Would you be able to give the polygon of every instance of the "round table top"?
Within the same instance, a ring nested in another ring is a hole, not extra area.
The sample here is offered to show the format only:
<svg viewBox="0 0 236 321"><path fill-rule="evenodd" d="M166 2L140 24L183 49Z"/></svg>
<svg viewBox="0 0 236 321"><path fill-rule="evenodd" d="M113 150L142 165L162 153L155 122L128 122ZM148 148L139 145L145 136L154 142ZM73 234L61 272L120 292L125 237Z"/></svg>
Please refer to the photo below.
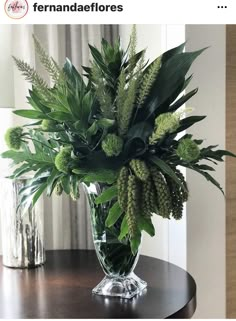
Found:
<svg viewBox="0 0 236 321"><path fill-rule="evenodd" d="M142 294L131 299L124 299L95 295L90 292L100 282L104 275L100 267L94 251L84 250L62 250L60 251L50 251L46 252L47 260L44 266L34 269L27 270L13 269L0 265L0 318L88 318L92 319L101 318L191 318L196 308L196 285L194 279L184 270L167 262L145 256L140 257L135 273L149 284Z"/></svg>

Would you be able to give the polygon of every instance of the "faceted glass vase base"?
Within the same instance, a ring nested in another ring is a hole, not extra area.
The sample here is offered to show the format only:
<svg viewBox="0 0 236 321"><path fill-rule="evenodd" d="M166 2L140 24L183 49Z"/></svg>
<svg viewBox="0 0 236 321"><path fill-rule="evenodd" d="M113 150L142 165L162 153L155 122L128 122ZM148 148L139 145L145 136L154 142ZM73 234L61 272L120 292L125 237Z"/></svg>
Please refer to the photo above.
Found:
<svg viewBox="0 0 236 321"><path fill-rule="evenodd" d="M123 277L113 277L105 276L105 277L92 291L93 295L94 294L106 296L118 297L123 298L130 299L136 295L141 294L142 291L147 287L147 283L146 282L142 280L133 273L132 273L127 276Z"/></svg>

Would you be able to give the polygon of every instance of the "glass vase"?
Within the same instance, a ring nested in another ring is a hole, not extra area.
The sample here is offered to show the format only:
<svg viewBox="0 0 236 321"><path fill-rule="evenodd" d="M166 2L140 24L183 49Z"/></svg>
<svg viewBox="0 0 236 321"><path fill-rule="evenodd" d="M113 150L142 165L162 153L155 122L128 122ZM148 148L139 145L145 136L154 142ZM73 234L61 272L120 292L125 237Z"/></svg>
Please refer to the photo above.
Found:
<svg viewBox="0 0 236 321"><path fill-rule="evenodd" d="M5 178L0 180L2 186L0 195L1 207L0 209L1 213L1 227L3 263L5 266L15 268L33 268L42 265L45 261L44 239L43 208L40 199L33 208L31 206L26 212L21 205L17 211L20 199L20 191L26 184L28 178L21 178L13 180Z"/></svg>
<svg viewBox="0 0 236 321"><path fill-rule="evenodd" d="M92 290L92 293L105 296L111 296L125 298L129 299L136 295L141 293L147 286L147 283L139 278L133 271L138 261L139 253L134 256L131 251L130 244L128 239L120 241L118 237L120 233L120 228L122 219L118 220L113 227L109 228L104 225L110 208L114 202L109 202L104 205L96 205L95 202L96 197L100 194L104 187L97 184L90 184L90 186L83 184L83 187L88 198L90 206L91 221L92 227L93 239L97 256L105 275L104 279Z"/></svg>

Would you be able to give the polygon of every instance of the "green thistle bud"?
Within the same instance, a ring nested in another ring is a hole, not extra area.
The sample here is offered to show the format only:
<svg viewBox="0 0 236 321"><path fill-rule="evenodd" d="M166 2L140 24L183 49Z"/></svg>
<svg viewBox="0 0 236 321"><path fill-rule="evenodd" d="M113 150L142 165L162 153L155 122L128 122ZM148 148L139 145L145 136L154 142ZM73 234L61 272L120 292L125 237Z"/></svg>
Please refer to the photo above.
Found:
<svg viewBox="0 0 236 321"><path fill-rule="evenodd" d="M152 135L149 139L149 144L152 145L156 144L156 142L162 138L167 134L175 132L178 128L180 124L180 122L179 115L175 113L165 113L158 116L155 121L155 129Z"/></svg>
<svg viewBox="0 0 236 321"><path fill-rule="evenodd" d="M129 175L128 182L128 199L127 210L126 212L129 231L129 232L131 239L135 237L138 231L137 218L137 217L139 210L139 187L137 179L134 175Z"/></svg>
<svg viewBox="0 0 236 321"><path fill-rule="evenodd" d="M57 182L57 183L54 190L55 194L58 196L62 195L63 189L62 184L59 182Z"/></svg>
<svg viewBox="0 0 236 321"><path fill-rule="evenodd" d="M158 170L156 167L151 167L150 169L152 177L155 187L157 195L158 205L159 214L164 218L170 218L171 208L171 198L170 191L165 180L163 176Z"/></svg>
<svg viewBox="0 0 236 321"><path fill-rule="evenodd" d="M187 138L181 140L177 148L176 153L179 157L185 161L190 162L195 160L198 159L198 158L200 154L200 150L198 146L194 141L189 138Z"/></svg>
<svg viewBox="0 0 236 321"><path fill-rule="evenodd" d="M41 126L42 130L43 130L45 131L54 129L57 123L55 121L46 119L42 121Z"/></svg>
<svg viewBox="0 0 236 321"><path fill-rule="evenodd" d="M7 146L11 149L15 150L19 150L21 146L22 140L22 138L23 128L18 126L19 127L13 127L8 129L5 134L5 139Z"/></svg>
<svg viewBox="0 0 236 321"><path fill-rule="evenodd" d="M142 181L146 181L149 177L150 173L148 168L145 162L137 159L133 159L129 164L135 175L138 178Z"/></svg>
<svg viewBox="0 0 236 321"><path fill-rule="evenodd" d="M69 164L71 160L71 148L69 147L65 147L60 150L60 151L57 155L55 159L55 165L58 170L58 171L62 172L66 174L69 172Z"/></svg>
<svg viewBox="0 0 236 321"><path fill-rule="evenodd" d="M102 142L102 148L105 153L108 157L117 156L121 153L123 146L123 139L120 137L114 134L108 134Z"/></svg>
<svg viewBox="0 0 236 321"><path fill-rule="evenodd" d="M126 211L127 205L127 184L129 175L129 171L127 167L122 167L122 169L120 171L119 176L117 181L118 193L118 200L119 204L123 211Z"/></svg>

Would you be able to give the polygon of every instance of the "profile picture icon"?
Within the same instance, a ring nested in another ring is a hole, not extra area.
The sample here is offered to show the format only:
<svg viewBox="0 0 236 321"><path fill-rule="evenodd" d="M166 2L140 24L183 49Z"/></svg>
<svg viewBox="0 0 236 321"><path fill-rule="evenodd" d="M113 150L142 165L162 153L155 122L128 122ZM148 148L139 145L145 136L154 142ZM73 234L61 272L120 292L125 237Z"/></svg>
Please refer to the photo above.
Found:
<svg viewBox="0 0 236 321"><path fill-rule="evenodd" d="M6 0L5 5L5 11L8 17L12 18L13 19L20 19L24 17L27 13L29 8L27 0Z"/></svg>

